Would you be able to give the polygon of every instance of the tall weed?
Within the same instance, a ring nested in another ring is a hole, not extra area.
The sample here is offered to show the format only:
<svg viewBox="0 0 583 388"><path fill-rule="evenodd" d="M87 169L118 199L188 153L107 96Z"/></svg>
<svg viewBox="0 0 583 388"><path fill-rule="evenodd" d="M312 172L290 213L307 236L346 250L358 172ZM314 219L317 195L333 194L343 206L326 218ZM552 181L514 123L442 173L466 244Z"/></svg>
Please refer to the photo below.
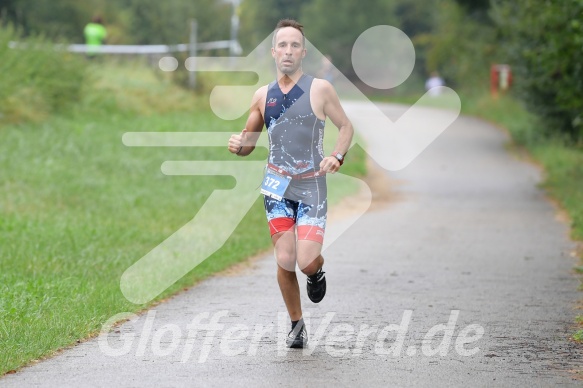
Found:
<svg viewBox="0 0 583 388"><path fill-rule="evenodd" d="M60 51L55 50L43 37L31 37L23 39L15 29L9 26L0 28L0 124L39 121L46 118L51 114L63 111L73 103L79 101L83 84L85 79L87 63L84 58ZM17 41L20 45L16 47L10 47L10 42Z"/></svg>

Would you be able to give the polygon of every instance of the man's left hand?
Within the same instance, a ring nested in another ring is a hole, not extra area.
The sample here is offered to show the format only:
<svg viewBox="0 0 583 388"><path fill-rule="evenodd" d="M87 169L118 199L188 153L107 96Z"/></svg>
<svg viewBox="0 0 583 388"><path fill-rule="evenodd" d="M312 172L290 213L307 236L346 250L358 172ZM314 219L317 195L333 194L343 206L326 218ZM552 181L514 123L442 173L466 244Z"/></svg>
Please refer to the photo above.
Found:
<svg viewBox="0 0 583 388"><path fill-rule="evenodd" d="M320 164L320 170L325 172L328 173L332 173L332 174L338 171L340 167L340 163L339 162L336 158L332 156L328 156L323 159Z"/></svg>

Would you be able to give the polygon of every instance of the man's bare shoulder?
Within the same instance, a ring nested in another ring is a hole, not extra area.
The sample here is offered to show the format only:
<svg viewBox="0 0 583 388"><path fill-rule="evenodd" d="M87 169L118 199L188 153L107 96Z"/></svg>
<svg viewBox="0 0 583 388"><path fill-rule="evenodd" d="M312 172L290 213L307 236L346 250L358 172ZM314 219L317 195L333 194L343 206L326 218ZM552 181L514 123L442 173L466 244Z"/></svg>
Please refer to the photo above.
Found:
<svg viewBox="0 0 583 388"><path fill-rule="evenodd" d="M259 105L263 102L264 103L266 99L268 89L268 85L265 85L256 90L252 100L252 105Z"/></svg>
<svg viewBox="0 0 583 388"><path fill-rule="evenodd" d="M266 103L266 99L268 90L268 84L257 89L252 99L251 109L250 107L251 112L258 112L263 118Z"/></svg>
<svg viewBox="0 0 583 388"><path fill-rule="evenodd" d="M336 94L335 90L332 84L328 81L324 79L316 78L314 78L312 83L312 87L317 94L322 97L331 96Z"/></svg>

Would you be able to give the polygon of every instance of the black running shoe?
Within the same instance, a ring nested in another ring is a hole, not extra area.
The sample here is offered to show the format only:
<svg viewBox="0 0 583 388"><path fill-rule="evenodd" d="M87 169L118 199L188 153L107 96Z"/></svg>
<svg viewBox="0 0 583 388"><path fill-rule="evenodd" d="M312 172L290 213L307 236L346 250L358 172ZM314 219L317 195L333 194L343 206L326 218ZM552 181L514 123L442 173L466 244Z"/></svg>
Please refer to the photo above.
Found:
<svg viewBox="0 0 583 388"><path fill-rule="evenodd" d="M304 324L300 325L296 325L296 328L291 330L288 335L286 339L286 343L289 348L304 348L308 342L308 338L306 329Z"/></svg>
<svg viewBox="0 0 583 388"><path fill-rule="evenodd" d="M326 279L321 267L315 274L307 277L307 292L309 297L311 301L315 303L319 303L324 297L326 293Z"/></svg>

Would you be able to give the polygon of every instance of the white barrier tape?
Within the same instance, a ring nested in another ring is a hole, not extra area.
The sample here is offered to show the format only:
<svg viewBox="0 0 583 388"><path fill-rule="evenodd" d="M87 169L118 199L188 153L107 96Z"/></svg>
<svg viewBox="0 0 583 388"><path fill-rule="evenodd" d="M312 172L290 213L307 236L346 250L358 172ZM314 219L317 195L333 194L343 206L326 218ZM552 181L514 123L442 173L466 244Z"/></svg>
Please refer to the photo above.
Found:
<svg viewBox="0 0 583 388"><path fill-rule="evenodd" d="M119 54L160 54L176 52L190 52L190 44L164 45L110 45L92 46L81 44L72 44L70 45L53 45L54 50L64 50L76 53L86 53ZM196 44L196 50L228 49L233 47L235 53L240 54L242 50L238 42L229 40L222 40L224 41L202 42ZM29 44L17 42L9 42L8 46L11 48L29 48Z"/></svg>

